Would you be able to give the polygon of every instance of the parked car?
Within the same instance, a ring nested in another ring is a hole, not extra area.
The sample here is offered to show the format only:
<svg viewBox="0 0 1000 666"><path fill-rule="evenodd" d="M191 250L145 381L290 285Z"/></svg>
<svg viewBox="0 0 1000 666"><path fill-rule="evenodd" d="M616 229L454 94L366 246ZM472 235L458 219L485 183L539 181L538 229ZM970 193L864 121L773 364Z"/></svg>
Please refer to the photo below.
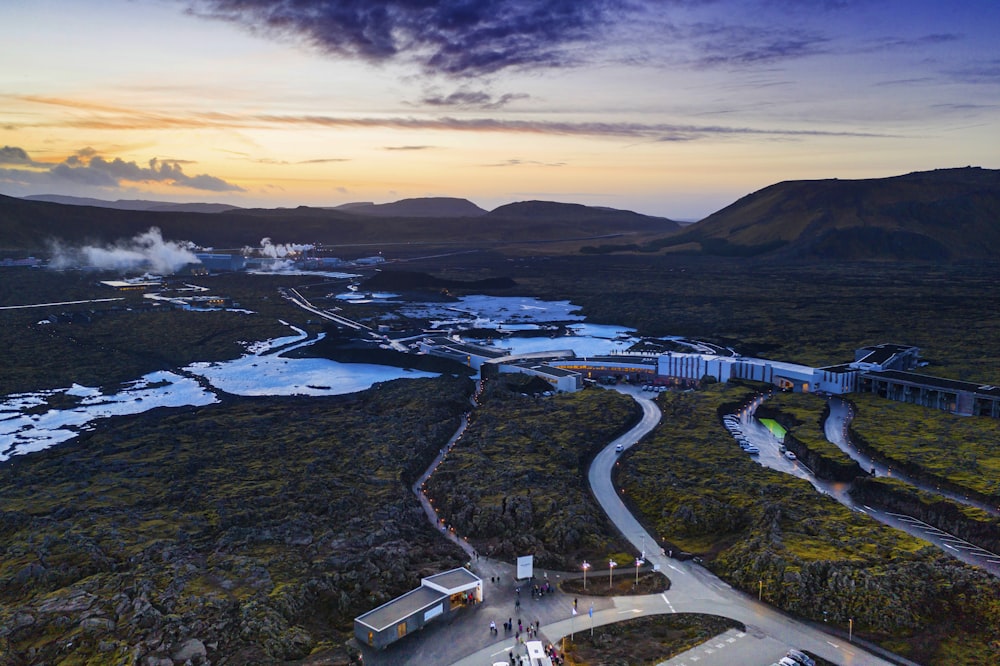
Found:
<svg viewBox="0 0 1000 666"><path fill-rule="evenodd" d="M751 455L759 454L759 450L757 446L750 445L743 448L744 452L745 452Z"/></svg>
<svg viewBox="0 0 1000 666"><path fill-rule="evenodd" d="M802 666L815 666L815 660L804 653L796 649L789 649L786 656L790 658Z"/></svg>
<svg viewBox="0 0 1000 666"><path fill-rule="evenodd" d="M797 458L796 454L794 452L785 450L784 455L788 460L796 460Z"/></svg>

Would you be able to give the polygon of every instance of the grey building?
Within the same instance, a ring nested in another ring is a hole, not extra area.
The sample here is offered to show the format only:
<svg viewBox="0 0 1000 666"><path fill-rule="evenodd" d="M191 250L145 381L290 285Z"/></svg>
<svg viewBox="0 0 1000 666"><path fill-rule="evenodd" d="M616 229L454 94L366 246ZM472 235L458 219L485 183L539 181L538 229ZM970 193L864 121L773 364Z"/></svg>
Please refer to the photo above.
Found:
<svg viewBox="0 0 1000 666"><path fill-rule="evenodd" d="M381 649L413 632L422 628L429 622L439 618L445 618L464 606L481 603L483 599L482 579L465 568L458 568L421 579L421 586L374 609L356 618L354 622L355 636L359 643Z"/></svg>

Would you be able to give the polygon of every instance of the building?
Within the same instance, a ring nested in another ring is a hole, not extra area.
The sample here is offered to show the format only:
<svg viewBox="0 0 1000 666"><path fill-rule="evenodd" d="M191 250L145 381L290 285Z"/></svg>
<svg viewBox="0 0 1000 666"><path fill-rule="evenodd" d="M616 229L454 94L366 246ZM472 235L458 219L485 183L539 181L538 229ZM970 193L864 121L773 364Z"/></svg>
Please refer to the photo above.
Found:
<svg viewBox="0 0 1000 666"><path fill-rule="evenodd" d="M465 606L481 603L483 599L482 579L463 567L421 579L421 586L374 609L356 618L354 622L356 639L362 644L381 649L413 632L422 628L429 622L438 618L445 618Z"/></svg>
<svg viewBox="0 0 1000 666"><path fill-rule="evenodd" d="M100 284L110 287L118 291L146 291L162 288L162 283L158 281L142 280L108 280L106 281L101 281Z"/></svg>
<svg viewBox="0 0 1000 666"><path fill-rule="evenodd" d="M195 255L202 264L211 272L233 272L245 270L246 265L246 259L242 254L228 253L196 253Z"/></svg>
<svg viewBox="0 0 1000 666"><path fill-rule="evenodd" d="M502 358L509 358L510 349L501 348L464 342L447 336L434 336L418 341L418 348L423 353L450 359L477 370L486 362Z"/></svg>
<svg viewBox="0 0 1000 666"><path fill-rule="evenodd" d="M873 393L887 399L933 408L960 415L1000 418L1000 386L987 385L941 378L894 370L864 372L861 376L859 391Z"/></svg>
<svg viewBox="0 0 1000 666"><path fill-rule="evenodd" d="M628 382L645 383L652 383L658 374L657 356L648 354L613 354L615 355L551 360L548 364L568 371L572 371L580 374L582 378L591 379L611 378Z"/></svg>

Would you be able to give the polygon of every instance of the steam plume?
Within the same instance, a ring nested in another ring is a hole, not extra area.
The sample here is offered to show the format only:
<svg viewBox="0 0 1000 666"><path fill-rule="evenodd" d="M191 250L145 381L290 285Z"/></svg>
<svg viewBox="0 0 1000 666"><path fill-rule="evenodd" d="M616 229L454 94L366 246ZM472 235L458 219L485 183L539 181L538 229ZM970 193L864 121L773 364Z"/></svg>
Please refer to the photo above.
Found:
<svg viewBox="0 0 1000 666"><path fill-rule="evenodd" d="M159 274L172 274L187 264L199 262L197 258L191 250L192 245L185 242L165 241L159 228L154 227L128 240L119 241L111 245L101 246L67 247L58 242L52 242L50 267L58 269L71 268L88 268L104 270L116 270L124 272L138 272L149 271Z"/></svg>

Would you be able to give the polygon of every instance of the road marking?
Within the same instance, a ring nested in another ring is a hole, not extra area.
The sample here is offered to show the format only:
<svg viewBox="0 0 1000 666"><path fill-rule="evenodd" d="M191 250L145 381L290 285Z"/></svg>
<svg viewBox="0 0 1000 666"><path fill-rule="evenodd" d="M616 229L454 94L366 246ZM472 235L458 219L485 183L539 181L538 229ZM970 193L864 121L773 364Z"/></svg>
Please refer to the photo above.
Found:
<svg viewBox="0 0 1000 666"><path fill-rule="evenodd" d="M729 637L727 640L728 643L732 643L736 641L736 638L734 637Z"/></svg>
<svg viewBox="0 0 1000 666"><path fill-rule="evenodd" d="M876 509L874 509L867 505L863 505L865 508L874 513L875 511L876 513Z"/></svg>
<svg viewBox="0 0 1000 666"><path fill-rule="evenodd" d="M959 550L950 544L946 543L942 544L946 547L950 548L957 551L957 550Z"/></svg>
<svg viewBox="0 0 1000 666"><path fill-rule="evenodd" d="M667 604L671 612L674 613L676 612L670 601L668 599L665 594L661 594L661 596L666 604Z"/></svg>
<svg viewBox="0 0 1000 666"><path fill-rule="evenodd" d="M832 646L836 649L839 649L839 646L829 641L825 641L830 645Z"/></svg>

